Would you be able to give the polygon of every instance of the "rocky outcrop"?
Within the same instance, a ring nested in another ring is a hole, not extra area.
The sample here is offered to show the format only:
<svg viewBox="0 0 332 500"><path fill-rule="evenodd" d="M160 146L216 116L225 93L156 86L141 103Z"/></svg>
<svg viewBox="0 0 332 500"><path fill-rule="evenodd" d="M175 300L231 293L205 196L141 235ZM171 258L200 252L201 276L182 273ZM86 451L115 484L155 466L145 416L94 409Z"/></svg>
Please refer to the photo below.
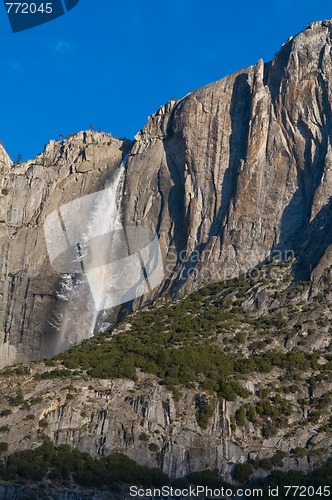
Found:
<svg viewBox="0 0 332 500"><path fill-rule="evenodd" d="M298 258L294 271L299 278L308 278L331 244L331 222L330 199L332 190L331 165L331 106L332 98L331 75L332 21L311 23L305 31L287 41L271 63L264 64L261 59L257 64L196 91L176 102L170 102L149 119L147 126L135 137L135 142L130 154L123 207L127 221L150 226L159 233L165 255L167 275L175 290L192 290L205 283L235 276L241 271L249 269L275 252L282 258L293 254Z"/></svg>
<svg viewBox="0 0 332 500"><path fill-rule="evenodd" d="M13 163L9 156L5 150L4 147L0 141L0 164L2 168L7 169L8 169L13 166Z"/></svg>
<svg viewBox="0 0 332 500"><path fill-rule="evenodd" d="M43 223L47 215L62 204L104 187L125 155L129 154L121 209L125 223L148 227L158 234L164 259L165 280L147 296L133 304L136 308L167 291L184 294L212 281L220 281L250 269L274 254L281 258L295 257L293 272L296 278L313 279L312 294L318 293L320 285L330 267L332 242L330 200L332 190L331 165L331 109L332 97L331 76L332 20L312 24L300 34L288 40L270 63L258 63L189 94L182 99L168 103L151 116L143 130L137 134L133 145L101 133L83 132L60 142L51 141L36 159L14 167L1 146L0 155L0 231L1 253L0 295L1 303L0 326L1 364L43 357L54 353L61 321L59 291L61 277L52 270L48 259L43 232ZM81 339L86 336L85 327L79 327Z"/></svg>
<svg viewBox="0 0 332 500"><path fill-rule="evenodd" d="M231 481L235 465L251 461L253 477L265 477L273 467L284 470L309 471L321 466L331 453L332 348L330 330L332 315L332 295L324 292L331 286L325 282L320 295L309 301L311 284L306 282L294 283L291 273L292 261L282 264L273 262L261 268L256 277L232 281L225 285L210 286L188 298L167 302L129 316L114 329L52 360L34 363L28 366L8 367L0 372L0 441L9 445L2 457L19 451L36 448L48 438L55 446L68 445L98 458L120 452L142 465L160 468L173 479L206 469L217 470L222 478ZM163 365L163 358L171 360L171 364ZM211 347L208 356L204 346ZM131 365L133 370L121 371ZM199 321L202 327L194 329ZM213 358L219 348L219 357Z"/></svg>
<svg viewBox="0 0 332 500"><path fill-rule="evenodd" d="M36 382L33 377L6 377L1 381L2 409L12 402L20 389L24 392L26 405L13 407L13 414L1 418L1 426L8 425L9 431L1 438L9 443L9 453L36 446L42 442L46 434L56 446L66 444L97 457L106 456L115 452L124 453L139 464L151 467L159 467L172 478L181 477L193 472L208 469L218 469L224 479L231 480L231 472L235 464L258 458L271 458L278 451L285 451L284 469L310 470L321 463L328 456L332 438L326 433L318 434L314 424L300 427L298 420L302 415L300 408L294 412L290 427L295 428L293 433L281 428L275 437L263 438L260 430L248 421L243 428L234 426L235 410L240 407L242 401L230 402L217 398L207 429L203 429L197 424L195 403L198 395L196 390L184 390L180 400L175 400L173 394L153 377L141 373L138 383L127 380L92 380L88 383L79 377L68 377L63 380L51 380ZM263 384L275 383L276 373L255 377L246 384L249 389L254 390ZM313 454L300 460L289 455L289 449L308 446ZM45 372L45 367L40 365L32 370L32 375ZM315 445L322 452L315 457L314 449ZM290 400L296 405L296 396ZM262 469L259 474L264 475Z"/></svg>
<svg viewBox="0 0 332 500"><path fill-rule="evenodd" d="M130 145L129 141L121 141L103 133L94 133L89 131L80 133L59 142L51 141L40 155L35 159L13 167L4 152L0 150L0 254L1 264L0 287L0 365L48 356L55 353L58 333L57 312L61 304L59 297L61 276L52 269L47 252L44 233L44 222L47 215L60 206L83 195L102 189L120 164Z"/></svg>

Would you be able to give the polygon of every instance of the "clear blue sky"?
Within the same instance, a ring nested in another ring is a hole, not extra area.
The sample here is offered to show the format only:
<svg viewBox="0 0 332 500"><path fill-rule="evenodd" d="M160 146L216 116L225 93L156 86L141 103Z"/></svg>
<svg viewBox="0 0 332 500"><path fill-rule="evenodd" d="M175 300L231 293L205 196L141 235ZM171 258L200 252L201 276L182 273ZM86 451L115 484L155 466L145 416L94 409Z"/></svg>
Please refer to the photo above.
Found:
<svg viewBox="0 0 332 500"><path fill-rule="evenodd" d="M171 97L181 97L192 90L256 62L260 58L269 61L286 39L304 29L311 21L332 18L332 5L330 1L292 0L247 1L199 0L172 0L160 1L128 0L121 2L110 0L80 0L78 6L64 16L37 28L16 34L11 33L3 2L0 6L0 47L1 69L0 85L2 100L0 111L0 137L14 160L20 151L24 160L36 156L50 139L59 139L59 134L67 134L94 126L118 136L132 138L144 125L148 116Z"/></svg>

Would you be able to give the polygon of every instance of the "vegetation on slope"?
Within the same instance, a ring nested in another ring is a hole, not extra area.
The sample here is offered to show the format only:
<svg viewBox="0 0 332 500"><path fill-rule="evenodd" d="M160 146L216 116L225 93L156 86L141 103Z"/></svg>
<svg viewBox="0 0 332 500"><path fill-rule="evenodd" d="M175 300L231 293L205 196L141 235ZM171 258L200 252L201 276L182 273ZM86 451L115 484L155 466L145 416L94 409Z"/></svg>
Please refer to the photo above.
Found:
<svg viewBox="0 0 332 500"><path fill-rule="evenodd" d="M197 473L193 473L181 479L172 480L159 469L139 465L124 455L117 453L107 457L102 457L95 459L86 453L81 452L66 445L55 447L48 439L36 449L16 452L0 463L0 478L5 481L31 481L37 484L48 478L53 484L68 486L73 483L85 488L95 488L119 494L127 489L128 485L138 485L147 488L158 488L168 485L174 488L186 488L190 485L198 485L210 488L232 487L221 479L217 471L207 470ZM278 452L274 456L260 464L251 462L240 464L235 467L232 474L237 483L242 485L249 489L263 488L263 498L268 497L269 488L279 488L279 494L273 498L282 499L289 498L287 486L295 486L310 487L310 498L320 498L326 496L318 493L324 491L322 486L332 488L332 460L329 460L319 468L307 474L300 471L293 470L286 472L274 470L265 479L257 479L249 483L250 478L256 466L268 471L282 465L285 454ZM295 495L293 490L291 496L295 498L301 498L300 492ZM317 495L311 492L316 491Z"/></svg>
<svg viewBox="0 0 332 500"><path fill-rule="evenodd" d="M6 481L14 481L20 479L39 482L46 478L55 481L72 481L84 487L94 487L111 486L117 483L138 484L149 486L158 486L169 483L168 477L159 469L154 469L138 465L123 454L116 454L106 457L95 459L88 454L71 448L67 445L56 447L47 439L41 446L33 450L27 450L14 453L4 461L0 463L0 477Z"/></svg>
<svg viewBox="0 0 332 500"><path fill-rule="evenodd" d="M305 282L292 283L290 272L291 262L277 264L273 262L261 269L253 279L243 276L225 283L212 284L174 303L166 303L138 312L125 320L114 332L106 332L57 357L65 368L46 373L44 377L66 376L72 372L98 378L129 378L138 381L138 370L155 375L161 384L165 384L173 391L175 398L180 397L181 387L194 388L200 392L196 402L198 424L205 429L213 412L213 400L206 395L211 394L229 401L244 400L252 396L256 397L238 409L232 425L242 427L248 421L261 427L263 437L268 438L276 434L278 428L287 426L289 418L292 414L294 394L302 397L304 392L311 391L322 380L332 381L332 353L329 348L312 350L312 343L320 332L325 331L329 336L329 320L326 309L322 310L322 298L308 302L307 295L310 284ZM310 419L319 421L331 398L330 391L318 398L310 401ZM277 380L269 387L262 383L260 388L254 395L249 388L251 377L273 373Z"/></svg>
<svg viewBox="0 0 332 500"><path fill-rule="evenodd" d="M323 463L328 453L313 442L301 442L304 426L310 427L310 433L317 432L326 436L332 433L332 366L330 277L326 276L319 294L310 296L312 284L305 282L292 282L291 263L272 263L257 272L255 277L244 276L227 282L211 285L173 303L164 300L155 306L129 316L112 332L106 332L45 363L49 368L34 375L36 379L69 378L74 382L75 378L93 382L93 378L102 379L129 378L140 384L142 372L152 374L157 383L165 385L173 391L174 402L179 401L187 387L197 394L193 400L197 422L202 429L207 429L215 412L217 402L223 400L232 402L231 428L233 443L246 447L246 431L258 436L257 445L277 435L280 439L298 441L297 449L289 449L286 455L295 460L308 460L315 465ZM260 457L234 467L234 478L243 482L259 470L267 471L282 466L280 462ZM1 375L23 377L31 371L23 366L5 369ZM19 391L10 403L29 410L35 401L24 401ZM75 388L68 389L67 400L74 398ZM8 474L6 462L3 471Z"/></svg>

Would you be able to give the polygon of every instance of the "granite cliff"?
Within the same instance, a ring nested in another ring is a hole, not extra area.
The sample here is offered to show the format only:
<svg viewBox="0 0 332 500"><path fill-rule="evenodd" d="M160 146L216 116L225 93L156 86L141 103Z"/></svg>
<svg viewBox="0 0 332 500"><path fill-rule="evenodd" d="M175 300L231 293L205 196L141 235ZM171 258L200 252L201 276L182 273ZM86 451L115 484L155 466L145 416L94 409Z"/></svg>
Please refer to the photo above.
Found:
<svg viewBox="0 0 332 500"><path fill-rule="evenodd" d="M255 266L273 254L280 258L295 257L294 274L296 278L314 278L313 292L318 290L320 280L330 265L331 241L330 221L331 171L331 75L332 21L315 22L298 35L288 40L271 62L256 64L189 94L176 102L172 101L158 109L132 143L116 140L103 133L83 132L58 142L51 141L37 158L14 167L4 150L0 150L1 170L1 314L0 321L2 364L39 358L54 353L61 306L58 299L60 277L50 267L43 231L44 218L54 209L71 200L103 188L125 156L129 154L121 209L125 223L145 226L158 233L165 263L165 281L143 300L136 301L135 308L154 299L167 289L184 294L210 282L232 277Z"/></svg>
<svg viewBox="0 0 332 500"><path fill-rule="evenodd" d="M191 328L204 317L206 323L196 340L199 349L215 344L236 361L234 371L213 387L216 394L204 405L211 392L204 384L205 372L177 394L173 375L166 374L166 384L153 363L148 365L143 355L130 367L138 372L132 376L99 377L103 359L87 368L79 350L67 358L1 372L1 404L5 412L1 414L3 438L9 445L9 453L38 445L46 435L57 445L65 443L100 457L118 450L150 466L158 466L173 478L206 468L217 468L228 480L235 463L250 461L257 474L266 474L267 461L279 451L284 453L278 468L310 470L329 456L331 447L330 378L331 263L332 123L332 21L315 22L297 36L288 40L270 63L260 62L159 108L132 143L102 133L82 132L59 142L51 141L37 158L13 167L4 149L0 149L0 232L1 254L0 299L1 365L48 357L54 354L62 303L59 294L62 277L53 271L47 256L43 227L44 218L60 205L103 188L128 154L121 205L124 223L149 227L158 234L165 263L165 280L146 297L131 304L134 310L151 302L162 311L165 292L178 303L191 307L178 313L184 323L174 323L182 340L166 338L165 350L175 345L173 355L190 343ZM159 321L155 316L135 327L135 313L100 343L106 357L122 333L142 334ZM183 297L207 284L237 277L242 272L250 274L244 284L241 280L205 298L204 293L187 304ZM260 275L273 256L284 262L273 278ZM229 395L234 383L241 383L245 391ZM223 319L210 331L212 323L223 308ZM153 354L156 338L152 337L145 341ZM89 352L100 349L97 338ZM207 412L202 426L202 406ZM142 338L135 348L140 353ZM159 362L167 363L160 353Z"/></svg>
<svg viewBox="0 0 332 500"><path fill-rule="evenodd" d="M124 202L125 217L129 221L152 224L158 230L167 257L171 263L175 261L170 278L175 289L193 290L202 283L234 276L241 271L250 269L274 252L283 256L292 251L297 258L296 277L309 278L319 262L327 264L330 243L331 151L331 75L332 21L313 23L297 36L288 40L270 63L264 63L261 59L257 64L204 87L176 102L170 102L149 119L148 124L136 137L129 159ZM190 276L188 270L193 268L197 271Z"/></svg>
<svg viewBox="0 0 332 500"><path fill-rule="evenodd" d="M5 152L1 151L0 227L1 261L0 296L1 300L0 319L1 351L0 362L2 366L18 361L29 360L52 355L56 350L61 314L61 301L58 297L61 291L61 277L51 267L46 247L43 224L46 216L60 206L84 195L104 188L106 180L112 177L130 146L130 142L117 140L107 134L88 131L80 133L59 142L51 141L37 158L19 165L13 166ZM82 339L86 336L82 331Z"/></svg>
<svg viewBox="0 0 332 500"><path fill-rule="evenodd" d="M309 300L311 282L293 282L291 270L293 261L281 264L274 261L263 267L254 278L242 278L204 288L176 302L170 300L131 315L113 331L97 336L68 352L48 361L6 368L0 372L0 453L6 457L23 450L31 450L48 439L56 446L68 445L99 459L120 452L139 464L160 469L171 478L180 478L206 469L217 470L223 480L232 481L238 464L247 467L247 475L255 478L266 477L272 469L306 472L321 466L331 455L332 348L330 327L332 298L329 292L332 277L322 290L323 296ZM0 468L0 478L6 477ZM2 450L5 442L9 450Z"/></svg>

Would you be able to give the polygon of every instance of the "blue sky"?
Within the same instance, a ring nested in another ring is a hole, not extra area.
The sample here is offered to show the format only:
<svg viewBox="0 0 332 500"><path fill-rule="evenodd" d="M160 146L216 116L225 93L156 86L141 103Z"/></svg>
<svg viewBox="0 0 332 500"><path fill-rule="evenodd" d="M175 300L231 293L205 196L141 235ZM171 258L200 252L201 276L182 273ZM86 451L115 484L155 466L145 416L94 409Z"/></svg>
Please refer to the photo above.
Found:
<svg viewBox="0 0 332 500"><path fill-rule="evenodd" d="M42 26L20 33L12 34L2 1L0 7L0 49L1 73L0 86L2 98L0 129L0 138L14 160L20 152L25 160L36 156L50 139L59 139L59 133L64 135L94 126L118 136L132 138L144 125L148 116L172 97L181 97L192 90L256 62L260 58L269 61L289 36L296 34L311 22L332 17L331 1L285 0L253 1L194 0L136 1L117 2L112 0L80 0L78 6L64 16Z"/></svg>

